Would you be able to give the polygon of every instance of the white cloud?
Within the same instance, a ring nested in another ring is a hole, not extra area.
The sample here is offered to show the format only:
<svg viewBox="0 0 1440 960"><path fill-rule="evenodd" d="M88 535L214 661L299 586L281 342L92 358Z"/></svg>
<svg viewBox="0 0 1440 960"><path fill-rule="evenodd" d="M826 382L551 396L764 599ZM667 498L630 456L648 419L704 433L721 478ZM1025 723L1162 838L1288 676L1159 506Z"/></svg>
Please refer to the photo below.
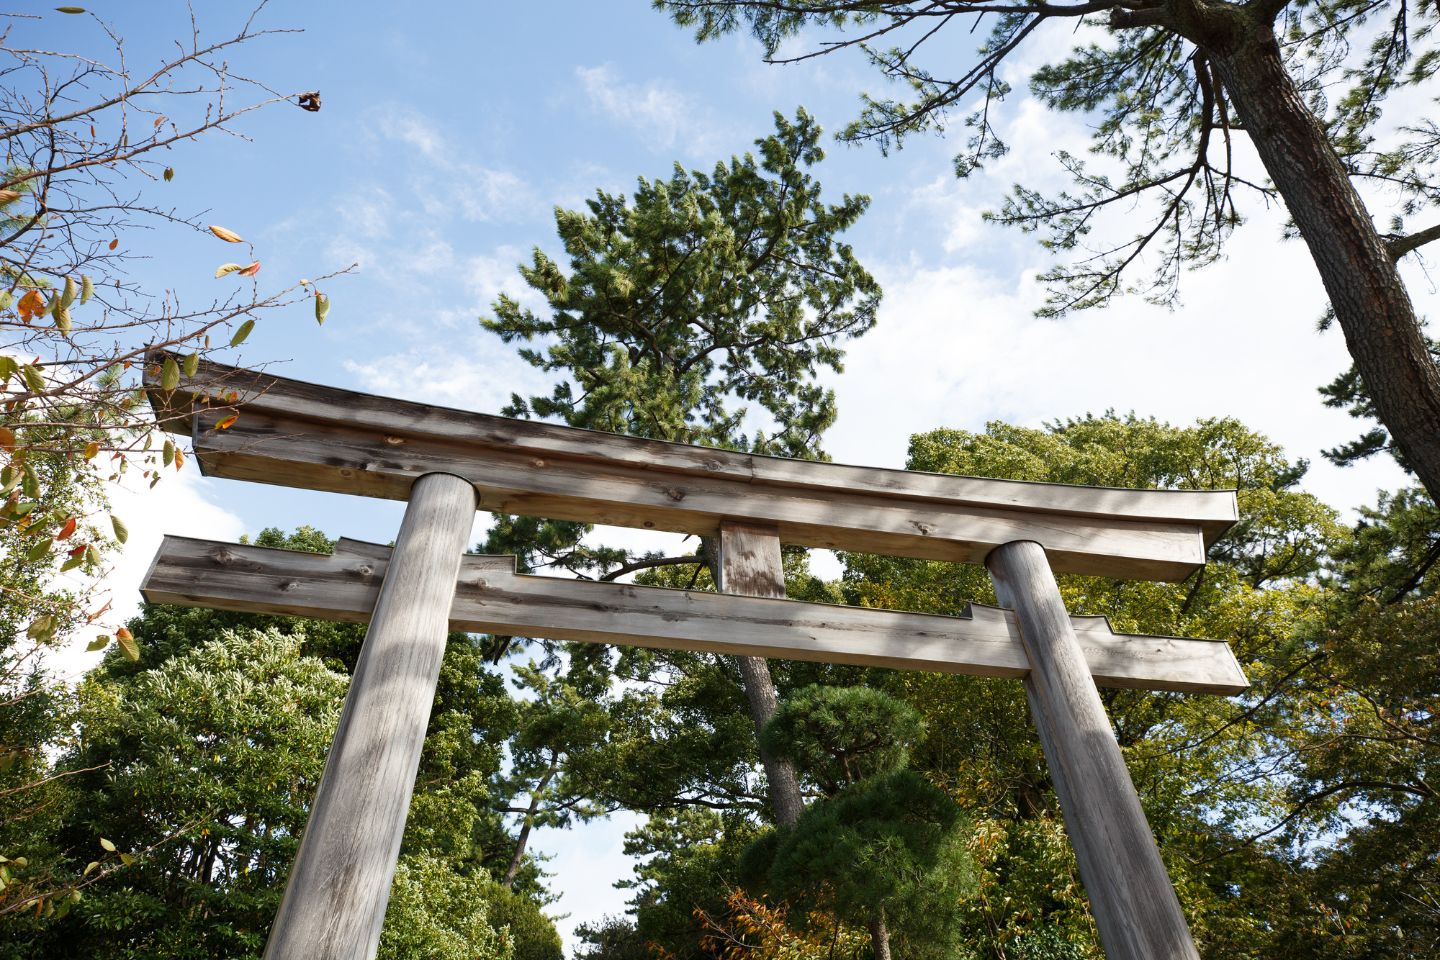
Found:
<svg viewBox="0 0 1440 960"><path fill-rule="evenodd" d="M1031 426L1109 408L1184 424L1203 417L1234 416L1283 445L1290 456L1313 461L1306 487L1337 507L1350 507L1372 500L1374 489L1406 483L1397 468L1383 460L1343 470L1322 461L1320 451L1358 432L1356 423L1342 412L1324 409L1315 390L1349 364L1341 337L1314 333L1323 295L1303 244L1277 244L1278 216L1258 220L1236 236L1229 261L1185 278L1186 303L1172 313L1131 297L1057 321L1033 316L1043 297L1032 271L1018 280L1003 279L973 266L901 267L879 271L887 293L875 331L851 348L846 371L836 382L840 417L826 444L838 461L902 466L910 434L943 426L977 430L992 418Z"/></svg>
<svg viewBox="0 0 1440 960"><path fill-rule="evenodd" d="M714 129L702 117L703 111L686 96L667 84L654 80L641 84L623 82L612 65L603 64L595 67L577 67L574 72L591 107L604 113L615 123L628 127L642 134L651 146L669 149L678 147L689 153L708 153L717 140Z"/></svg>

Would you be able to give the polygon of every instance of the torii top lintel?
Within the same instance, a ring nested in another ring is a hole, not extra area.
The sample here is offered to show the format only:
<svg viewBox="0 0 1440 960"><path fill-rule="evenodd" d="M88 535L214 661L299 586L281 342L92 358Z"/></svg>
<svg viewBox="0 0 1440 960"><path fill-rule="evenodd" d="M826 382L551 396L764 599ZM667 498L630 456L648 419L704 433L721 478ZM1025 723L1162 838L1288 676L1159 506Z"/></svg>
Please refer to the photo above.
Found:
<svg viewBox="0 0 1440 960"><path fill-rule="evenodd" d="M990 550L1008 541L1033 540L1044 546L1055 571L1151 580L1180 580L1204 564L1205 548L1238 519L1234 491L1135 490L987 479L787 459L642 439L392 399L279 377L265 372L205 363L170 392L162 389L158 354L147 365L146 389L164 429L191 436L196 457L205 475L404 500L415 478L430 472L451 472L474 483L483 510L713 536L724 519L775 525L784 541L807 546L964 562L981 562ZM217 427L234 412L239 416L225 428Z"/></svg>

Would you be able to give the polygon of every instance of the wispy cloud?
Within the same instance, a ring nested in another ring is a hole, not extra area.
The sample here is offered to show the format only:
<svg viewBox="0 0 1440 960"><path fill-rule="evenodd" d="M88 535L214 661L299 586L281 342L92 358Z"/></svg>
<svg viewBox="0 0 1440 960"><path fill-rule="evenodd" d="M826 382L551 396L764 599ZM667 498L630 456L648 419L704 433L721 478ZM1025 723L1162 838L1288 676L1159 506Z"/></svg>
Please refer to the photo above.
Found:
<svg viewBox="0 0 1440 960"><path fill-rule="evenodd" d="M407 152L412 161L399 168L405 187L418 202L417 209L432 218L459 218L473 222L522 219L536 212L539 202L533 187L517 172L475 161L463 146L456 142L427 117L417 111L392 105L377 110L371 129L381 144L398 144L411 149Z"/></svg>
<svg viewBox="0 0 1440 960"><path fill-rule="evenodd" d="M602 112L615 123L632 129L641 134L653 147L679 148L687 152L709 152L718 139L714 125L707 118L707 112L678 90L658 80L641 83L626 83L611 64L603 64L595 67L576 67L575 75L591 107Z"/></svg>

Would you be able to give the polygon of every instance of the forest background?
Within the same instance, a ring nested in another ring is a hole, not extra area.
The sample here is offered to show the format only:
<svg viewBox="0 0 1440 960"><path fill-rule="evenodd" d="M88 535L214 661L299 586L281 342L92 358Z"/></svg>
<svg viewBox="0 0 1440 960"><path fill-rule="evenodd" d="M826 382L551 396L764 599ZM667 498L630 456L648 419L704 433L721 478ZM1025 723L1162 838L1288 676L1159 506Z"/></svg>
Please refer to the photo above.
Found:
<svg viewBox="0 0 1440 960"><path fill-rule="evenodd" d="M665 176L672 160L703 169L771 131L771 114L804 105L828 131L840 130L856 113L855 92L880 86L863 64L837 58L786 68L764 66L757 43L740 36L699 47L646 4L557 3L521 10L435 9L417 17L338 4L272 5L262 15L269 25L305 28L246 46L244 69L280 89L320 89L325 107L315 116L284 108L261 111L240 126L249 139L213 138L176 151L174 179L154 186L179 210L202 210L264 249L264 275L289 280L358 264L330 289L335 307L323 328L303 308L259 323L237 361L292 360L278 370L304 379L486 411L500 410L514 393L544 393L548 382L475 321L502 292L540 307L514 270L534 244L558 257L551 207L577 208L597 187L627 193L636 175ZM1017 83L1001 122L1013 150L964 183L952 177L953 141L917 138L888 159L870 149L833 146L818 173L832 202L845 192L871 195L871 209L846 236L886 291L874 331L850 351L843 374L826 374L841 413L824 446L839 461L902 466L911 436L942 426L977 431L992 419L1029 427L1113 408L1182 425L1207 417L1233 416L1311 466L1302 487L1347 519L1407 479L1383 456L1341 470L1319 455L1358 432L1346 413L1321 407L1315 390L1348 365L1338 334L1314 332L1324 299L1304 247L1279 241L1285 221L1279 210L1257 214L1222 261L1186 279L1182 304L1172 312L1132 298L1060 320L1036 319L1045 295L1035 278L1049 263L1032 238L979 222L1013 181L1056 184L1055 151L1082 152L1087 135L1082 118L1049 113ZM110 579L122 611L162 531L223 538L310 525L330 534L386 541L399 523L397 505L202 480L186 468L156 493L115 492L114 507L134 532ZM596 879L630 876L621 836L639 820L624 814L561 832L539 831L532 849L554 853L550 884L571 924L620 910L627 895ZM132 267L137 285L207 300L225 252L205 236L161 231L134 241L151 258ZM157 56L187 23L183 5L95 6L125 36L131 57ZM96 40L76 18L50 16L32 28L38 46L77 49ZM1432 313L1437 297L1422 262L1402 265L1421 314ZM673 550L667 541L603 531L596 541ZM79 636L58 663L72 673L89 665ZM200 24L225 34L232 14L200 8ZM1013 67L1017 76L1047 55L1045 36ZM837 559L819 555L812 568L825 579L840 574Z"/></svg>

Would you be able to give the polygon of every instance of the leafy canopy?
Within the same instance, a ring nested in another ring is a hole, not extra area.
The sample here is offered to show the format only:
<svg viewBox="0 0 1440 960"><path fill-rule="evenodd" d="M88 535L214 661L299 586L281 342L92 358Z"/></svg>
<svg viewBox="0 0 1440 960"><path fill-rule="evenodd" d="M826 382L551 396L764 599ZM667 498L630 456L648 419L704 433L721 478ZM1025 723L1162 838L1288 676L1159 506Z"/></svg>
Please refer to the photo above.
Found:
<svg viewBox="0 0 1440 960"><path fill-rule="evenodd" d="M537 248L520 274L548 305L548 315L540 315L508 296L500 296L484 325L508 342L546 341L542 349L526 347L519 352L532 366L563 377L548 396L514 397L507 415L555 417L571 425L651 438L803 457L819 455L818 438L836 417L833 393L815 382L821 368L841 369L841 341L870 330L881 294L877 284L838 235L856 223L869 198L845 195L838 204L826 203L809 169L823 159L820 126L801 108L792 121L776 113L776 133L756 141L757 151L717 164L711 174L676 167L669 180L640 178L633 199L599 190L585 212L556 209L556 226L569 261L569 271ZM770 424L752 429L747 422L751 404L768 416Z"/></svg>

